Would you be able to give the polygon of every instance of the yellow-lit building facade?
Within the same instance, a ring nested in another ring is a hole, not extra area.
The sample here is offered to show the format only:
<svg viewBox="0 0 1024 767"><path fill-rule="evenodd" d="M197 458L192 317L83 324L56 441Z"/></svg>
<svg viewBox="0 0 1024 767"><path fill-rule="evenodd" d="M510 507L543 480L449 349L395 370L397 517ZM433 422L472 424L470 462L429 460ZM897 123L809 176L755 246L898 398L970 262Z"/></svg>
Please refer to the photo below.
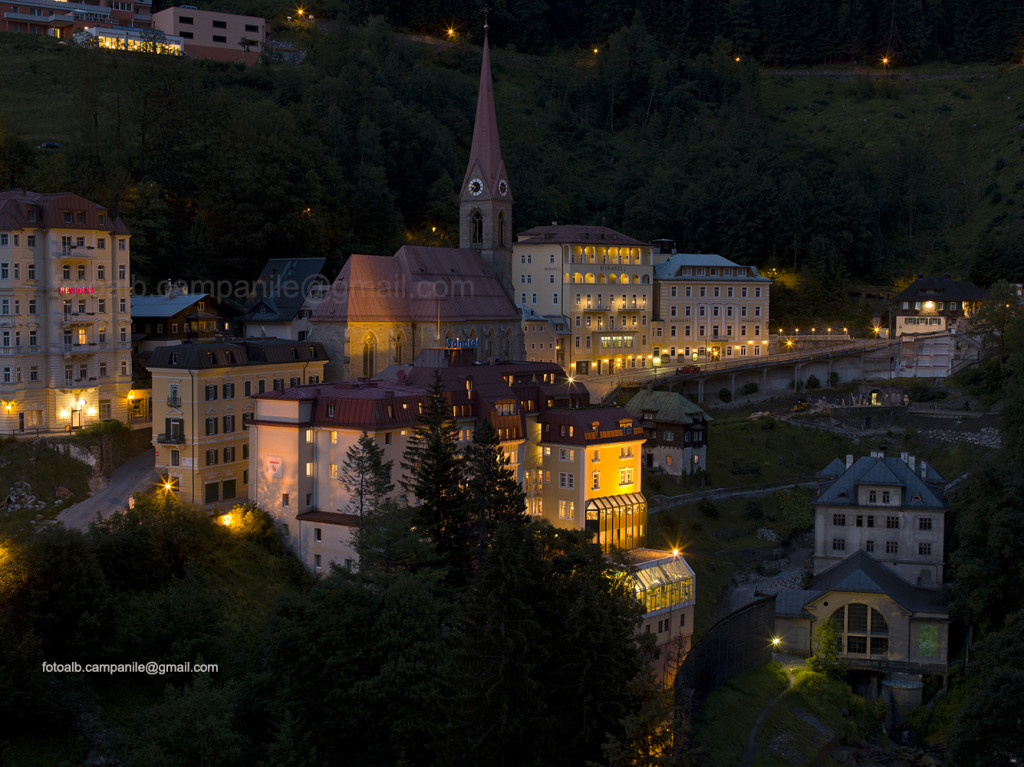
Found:
<svg viewBox="0 0 1024 767"><path fill-rule="evenodd" d="M69 193L41 194L23 190L0 193L0 434L67 431L111 419L126 420L132 380L130 332L130 233L119 220L112 218L104 207Z"/></svg>
<svg viewBox="0 0 1024 767"><path fill-rule="evenodd" d="M568 321L570 334L562 338L564 355L561 364L573 375L608 375L651 366L653 343L651 320L653 313L653 246L602 226L552 225L533 228L520 233L513 247L513 286L516 302L542 315L563 315Z"/></svg>
<svg viewBox="0 0 1024 767"><path fill-rule="evenodd" d="M214 508L220 504L229 505L249 496L249 431L255 407L252 395L321 381L327 358L322 344L276 339L249 339L233 342L185 343L153 349L148 365L152 375L153 443L156 451L155 466L168 491L173 492L184 502Z"/></svg>
<svg viewBox="0 0 1024 767"><path fill-rule="evenodd" d="M528 445L524 465L529 510L557 527L591 531L604 552L614 549L632 549L646 545L647 506L641 490L641 449L644 442L644 432L638 421L622 408L615 407L576 409L552 408L540 414L536 428L540 432Z"/></svg>
<svg viewBox="0 0 1024 767"><path fill-rule="evenodd" d="M769 352L769 304L771 280L759 275L756 267L737 264L717 255L676 253L662 258L655 268L654 312L660 323L655 332L654 345L665 367L681 364L705 364L738 358L766 356Z"/></svg>

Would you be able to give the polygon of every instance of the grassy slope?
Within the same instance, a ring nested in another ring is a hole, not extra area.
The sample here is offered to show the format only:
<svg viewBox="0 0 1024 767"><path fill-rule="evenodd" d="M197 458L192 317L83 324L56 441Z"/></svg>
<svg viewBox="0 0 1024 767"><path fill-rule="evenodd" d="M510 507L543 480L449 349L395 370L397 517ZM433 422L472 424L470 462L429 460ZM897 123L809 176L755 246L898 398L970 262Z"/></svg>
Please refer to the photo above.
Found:
<svg viewBox="0 0 1024 767"><path fill-rule="evenodd" d="M765 705L787 688L786 674L781 664L773 663L739 674L712 694L701 708L698 718L698 731L695 744L701 764L714 765L734 765L740 763L750 730Z"/></svg>

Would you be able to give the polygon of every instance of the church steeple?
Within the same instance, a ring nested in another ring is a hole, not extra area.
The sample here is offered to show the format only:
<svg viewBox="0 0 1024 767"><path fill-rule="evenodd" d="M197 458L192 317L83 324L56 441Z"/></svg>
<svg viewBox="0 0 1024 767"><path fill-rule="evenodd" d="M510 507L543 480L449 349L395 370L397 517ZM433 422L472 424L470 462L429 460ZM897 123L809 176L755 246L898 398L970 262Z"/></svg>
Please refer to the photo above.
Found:
<svg viewBox="0 0 1024 767"><path fill-rule="evenodd" d="M511 282L512 246L512 214L513 198L501 152L494 99L486 23L477 106L470 154L460 194L460 247L478 249L494 275L500 281L509 297L514 296Z"/></svg>

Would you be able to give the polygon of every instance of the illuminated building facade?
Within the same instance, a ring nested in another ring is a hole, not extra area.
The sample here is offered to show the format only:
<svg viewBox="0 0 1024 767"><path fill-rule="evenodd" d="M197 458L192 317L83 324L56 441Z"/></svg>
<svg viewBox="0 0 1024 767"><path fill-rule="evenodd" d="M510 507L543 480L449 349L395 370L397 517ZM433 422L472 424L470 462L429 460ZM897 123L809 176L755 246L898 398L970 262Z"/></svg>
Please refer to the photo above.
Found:
<svg viewBox="0 0 1024 767"><path fill-rule="evenodd" d="M947 273L944 277L937 277L918 275L917 279L892 299L896 336L951 332L962 334L967 332L969 319L980 303L991 298L989 291L980 289L973 282L952 280Z"/></svg>
<svg viewBox="0 0 1024 767"><path fill-rule="evenodd" d="M712 363L724 359L763 356L769 354L769 304L771 280L759 275L756 267L737 264L718 255L676 253L669 256L659 254L660 261L655 268L656 289L654 295L655 311L660 323L654 343L664 365Z"/></svg>
<svg viewBox="0 0 1024 767"><path fill-rule="evenodd" d="M512 277L518 303L542 315L561 315L567 319L571 335L564 338L566 368L576 375L605 375L651 366L652 360L653 276L652 246L605 227L589 226L552 225L532 228L519 234L514 247Z"/></svg>
<svg viewBox="0 0 1024 767"><path fill-rule="evenodd" d="M523 363L482 366L458 364L472 359L454 354L455 364L398 366L377 379L296 387L257 396L252 433L250 498L274 516L279 529L310 568L324 570L332 560L343 566L352 527L347 491L338 479L348 451L365 431L384 450L384 459L392 462L396 487L400 462L437 373L451 405L459 446L468 444L481 420L489 420L498 431L501 447L526 494L526 512L557 527L592 531L604 550L642 547L646 534L646 503L641 492L640 459L643 431L625 409L614 407L589 407L589 392L579 383L569 383L560 367L549 363Z"/></svg>
<svg viewBox="0 0 1024 767"><path fill-rule="evenodd" d="M147 363L152 376L153 443L156 451L155 467L160 475L184 503L213 506L246 498L249 491L249 431L254 409L253 395L321 381L327 359L323 347L318 343L273 339L247 339L233 342L182 343L153 350Z"/></svg>
<svg viewBox="0 0 1024 767"><path fill-rule="evenodd" d="M184 52L184 39L149 28L108 27L104 26L90 26L76 32L74 36L75 41L82 45L93 44L102 49L181 56Z"/></svg>
<svg viewBox="0 0 1024 767"><path fill-rule="evenodd" d="M0 419L0 432L65 431L109 419L126 420L131 378L129 233L120 220L111 218L105 208L72 193L39 194L21 189L0 193Z"/></svg>

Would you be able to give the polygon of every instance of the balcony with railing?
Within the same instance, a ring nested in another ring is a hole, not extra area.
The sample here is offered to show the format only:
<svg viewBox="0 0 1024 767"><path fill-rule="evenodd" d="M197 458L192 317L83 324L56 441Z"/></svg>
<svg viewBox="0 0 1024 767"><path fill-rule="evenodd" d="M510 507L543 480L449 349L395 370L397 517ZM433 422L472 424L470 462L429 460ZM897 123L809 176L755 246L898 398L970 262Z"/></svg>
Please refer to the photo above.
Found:
<svg viewBox="0 0 1024 767"><path fill-rule="evenodd" d="M167 405L170 407L181 407L181 400L180 395L176 394L172 394L167 397Z"/></svg>
<svg viewBox="0 0 1024 767"><path fill-rule="evenodd" d="M172 433L158 433L157 438L157 442L161 444L184 444L185 440L184 434L182 433L170 432Z"/></svg>

